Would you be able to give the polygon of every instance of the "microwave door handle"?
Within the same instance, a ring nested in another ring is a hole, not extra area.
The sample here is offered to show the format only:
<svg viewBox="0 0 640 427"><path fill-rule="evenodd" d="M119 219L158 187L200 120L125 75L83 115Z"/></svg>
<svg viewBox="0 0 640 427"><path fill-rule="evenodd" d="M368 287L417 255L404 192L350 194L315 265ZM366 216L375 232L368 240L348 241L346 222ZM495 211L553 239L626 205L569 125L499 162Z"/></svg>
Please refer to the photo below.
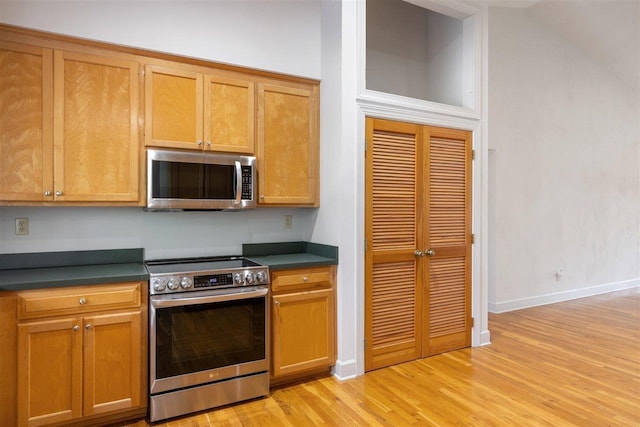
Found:
<svg viewBox="0 0 640 427"><path fill-rule="evenodd" d="M210 303L216 303L230 301L241 300L265 296L268 292L268 288L254 290L253 291L220 295L215 295L169 299L152 299L151 304L156 308L163 308Z"/></svg>
<svg viewBox="0 0 640 427"><path fill-rule="evenodd" d="M235 204L239 204L241 203L242 191L242 173L241 166L240 162L236 160L235 163L235 167L236 189L236 193Z"/></svg>

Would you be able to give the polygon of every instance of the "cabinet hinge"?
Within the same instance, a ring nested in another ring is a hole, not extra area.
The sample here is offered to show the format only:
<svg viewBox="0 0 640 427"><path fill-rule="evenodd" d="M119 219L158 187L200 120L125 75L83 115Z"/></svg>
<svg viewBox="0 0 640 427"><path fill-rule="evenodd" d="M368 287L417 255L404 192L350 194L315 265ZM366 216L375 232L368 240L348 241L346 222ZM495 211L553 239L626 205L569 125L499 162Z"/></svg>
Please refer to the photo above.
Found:
<svg viewBox="0 0 640 427"><path fill-rule="evenodd" d="M475 150L472 150L471 153L472 160L475 160Z"/></svg>
<svg viewBox="0 0 640 427"><path fill-rule="evenodd" d="M367 250L367 240L365 237L364 242L364 249L366 253Z"/></svg>
<svg viewBox="0 0 640 427"><path fill-rule="evenodd" d="M471 326L473 329L475 322L475 321L473 317L471 319Z"/></svg>
<svg viewBox="0 0 640 427"><path fill-rule="evenodd" d="M470 238L471 244L474 244L475 242L475 235L473 234L471 234Z"/></svg>

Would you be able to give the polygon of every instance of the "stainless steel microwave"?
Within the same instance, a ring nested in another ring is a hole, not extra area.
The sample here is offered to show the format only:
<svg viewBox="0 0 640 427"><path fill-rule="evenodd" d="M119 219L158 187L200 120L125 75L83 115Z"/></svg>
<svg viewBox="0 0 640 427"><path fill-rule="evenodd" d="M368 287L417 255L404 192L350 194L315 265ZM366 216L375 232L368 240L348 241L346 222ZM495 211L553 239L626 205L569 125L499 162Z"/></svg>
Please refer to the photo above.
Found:
<svg viewBox="0 0 640 427"><path fill-rule="evenodd" d="M208 152L190 152L154 149L147 149L147 210L238 210L256 207L256 158L252 156L212 153Z"/></svg>

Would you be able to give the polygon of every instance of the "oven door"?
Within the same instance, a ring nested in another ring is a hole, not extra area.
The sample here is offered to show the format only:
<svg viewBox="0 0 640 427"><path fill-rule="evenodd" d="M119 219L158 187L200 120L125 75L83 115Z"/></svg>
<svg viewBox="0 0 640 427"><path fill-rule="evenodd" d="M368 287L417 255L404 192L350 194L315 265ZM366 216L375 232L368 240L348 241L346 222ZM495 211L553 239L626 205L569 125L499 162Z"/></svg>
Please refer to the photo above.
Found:
<svg viewBox="0 0 640 427"><path fill-rule="evenodd" d="M252 287L156 296L150 296L150 393L154 394L177 389L199 385L241 376L268 371L268 320L267 287Z"/></svg>

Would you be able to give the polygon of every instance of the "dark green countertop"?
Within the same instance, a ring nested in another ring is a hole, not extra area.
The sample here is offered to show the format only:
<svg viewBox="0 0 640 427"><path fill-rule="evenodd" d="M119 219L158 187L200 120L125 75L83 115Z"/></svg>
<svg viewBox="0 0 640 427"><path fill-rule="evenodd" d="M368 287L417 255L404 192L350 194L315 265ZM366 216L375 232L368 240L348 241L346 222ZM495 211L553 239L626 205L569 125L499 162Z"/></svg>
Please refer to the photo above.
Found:
<svg viewBox="0 0 640 427"><path fill-rule="evenodd" d="M312 267L317 267L338 264L338 248L334 246L305 242L283 242L281 243L247 244L243 244L243 256L269 267L271 271L277 270Z"/></svg>
<svg viewBox="0 0 640 427"><path fill-rule="evenodd" d="M85 285L148 280L149 274L143 263L143 249L125 249L119 250L82 251L38 253L18 254L0 254L0 291L15 291L81 285Z"/></svg>

